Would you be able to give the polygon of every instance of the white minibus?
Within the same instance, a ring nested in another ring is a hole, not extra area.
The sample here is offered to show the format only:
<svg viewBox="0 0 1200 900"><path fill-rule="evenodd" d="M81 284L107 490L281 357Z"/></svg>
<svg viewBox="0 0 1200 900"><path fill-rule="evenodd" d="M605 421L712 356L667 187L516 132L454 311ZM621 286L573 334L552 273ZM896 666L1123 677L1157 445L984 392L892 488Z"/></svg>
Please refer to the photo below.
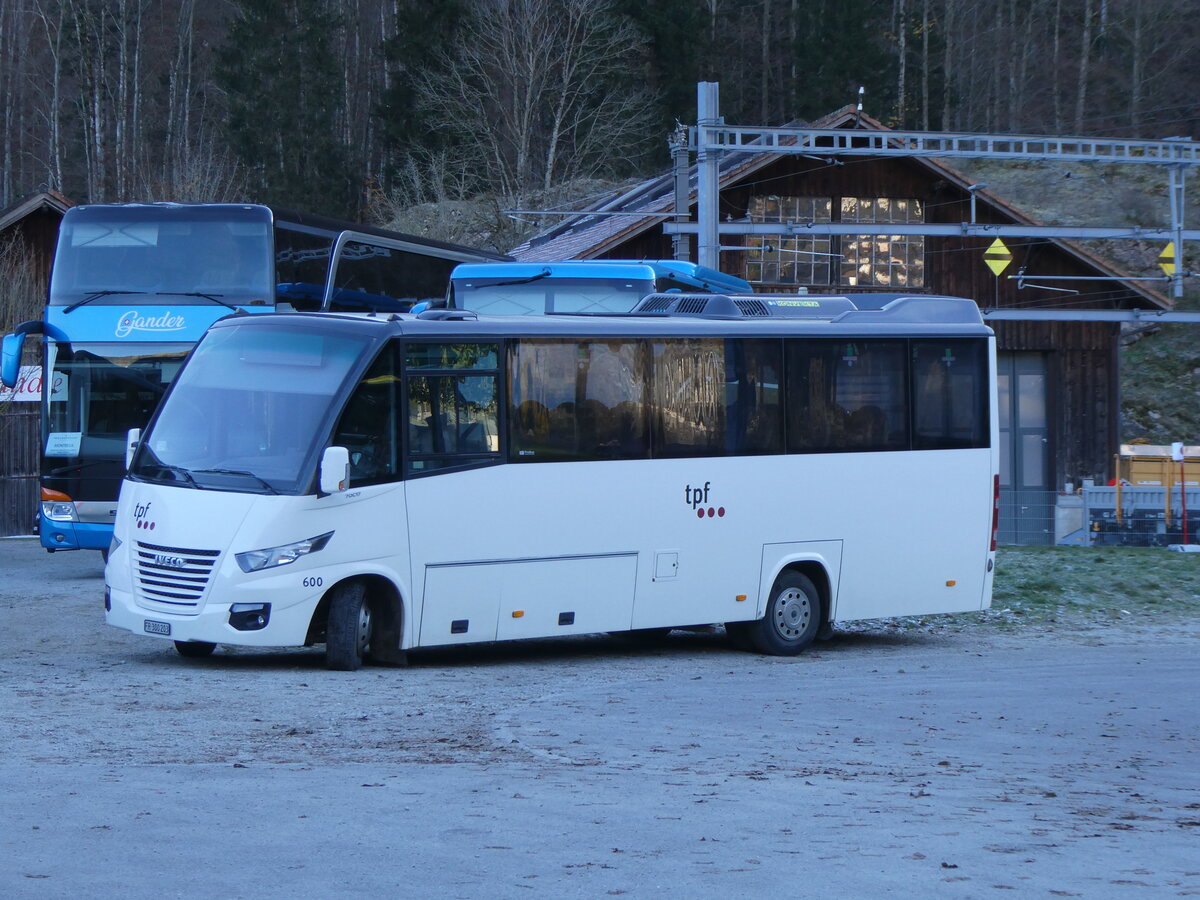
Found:
<svg viewBox="0 0 1200 900"><path fill-rule="evenodd" d="M206 656L218 645L277 647L323 644L330 668L355 669L366 659L400 663L409 650L467 643L722 624L737 644L765 654L795 654L845 620L980 610L990 605L998 483L994 337L969 299L926 296L872 297L870 309L853 297L788 297L665 294L648 296L631 315L487 317L454 308L392 315L287 314L230 317L215 324L192 352L130 458L106 574L106 622L132 632L172 641L184 656Z"/></svg>

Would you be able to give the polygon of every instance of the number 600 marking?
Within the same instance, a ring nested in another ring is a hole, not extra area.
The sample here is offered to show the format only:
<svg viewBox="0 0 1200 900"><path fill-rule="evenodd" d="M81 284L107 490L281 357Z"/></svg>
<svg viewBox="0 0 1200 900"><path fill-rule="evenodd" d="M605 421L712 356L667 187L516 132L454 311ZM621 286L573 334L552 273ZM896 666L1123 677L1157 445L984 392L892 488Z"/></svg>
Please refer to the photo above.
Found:
<svg viewBox="0 0 1200 900"><path fill-rule="evenodd" d="M316 576L304 577L302 583L304 587L319 587L323 586L323 578Z"/></svg>

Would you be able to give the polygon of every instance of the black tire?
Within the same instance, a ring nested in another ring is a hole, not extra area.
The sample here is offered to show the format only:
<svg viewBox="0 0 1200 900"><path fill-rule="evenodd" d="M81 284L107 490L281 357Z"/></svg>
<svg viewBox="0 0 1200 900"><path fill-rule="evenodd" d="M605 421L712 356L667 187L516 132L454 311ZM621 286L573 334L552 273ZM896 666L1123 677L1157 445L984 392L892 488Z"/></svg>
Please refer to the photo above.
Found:
<svg viewBox="0 0 1200 900"><path fill-rule="evenodd" d="M764 618L747 624L747 634L754 648L763 654L788 656L799 654L815 640L823 624L823 605L819 592L808 577L797 572L785 571L778 576L772 588Z"/></svg>
<svg viewBox="0 0 1200 900"><path fill-rule="evenodd" d="M175 641L174 644L178 653L185 658L196 659L206 658L212 655L216 647L215 643L196 641Z"/></svg>
<svg viewBox="0 0 1200 900"><path fill-rule="evenodd" d="M353 671L359 669L368 654L373 624L372 614L365 587L361 582L347 582L336 586L331 594L326 632L326 667L332 670Z"/></svg>

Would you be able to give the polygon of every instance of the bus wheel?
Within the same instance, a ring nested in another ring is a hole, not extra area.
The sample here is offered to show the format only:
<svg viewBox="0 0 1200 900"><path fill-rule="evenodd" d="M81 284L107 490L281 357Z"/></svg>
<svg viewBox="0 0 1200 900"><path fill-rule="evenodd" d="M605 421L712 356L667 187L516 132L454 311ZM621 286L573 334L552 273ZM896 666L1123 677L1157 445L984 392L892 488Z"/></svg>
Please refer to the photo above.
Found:
<svg viewBox="0 0 1200 900"><path fill-rule="evenodd" d="M372 631L372 618L364 584L360 582L347 582L335 587L330 601L326 634L326 664L329 669L343 671L354 671L360 667L368 650Z"/></svg>
<svg viewBox="0 0 1200 900"><path fill-rule="evenodd" d="M174 644L177 651L181 656L188 658L205 658L209 656L215 651L216 643L197 641L175 641Z"/></svg>
<svg viewBox="0 0 1200 900"><path fill-rule="evenodd" d="M753 646L762 653L773 655L796 655L813 642L822 626L822 604L819 593L809 578L797 572L786 571L780 574L772 588L770 599L763 619L748 624Z"/></svg>

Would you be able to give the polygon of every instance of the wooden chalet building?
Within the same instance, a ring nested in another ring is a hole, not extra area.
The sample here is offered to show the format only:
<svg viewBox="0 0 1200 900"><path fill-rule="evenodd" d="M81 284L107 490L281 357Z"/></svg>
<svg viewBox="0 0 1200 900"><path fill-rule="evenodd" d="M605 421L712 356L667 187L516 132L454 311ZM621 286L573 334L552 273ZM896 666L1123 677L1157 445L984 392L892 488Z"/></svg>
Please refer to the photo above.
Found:
<svg viewBox="0 0 1200 900"><path fill-rule="evenodd" d="M720 270L746 278L761 292L839 293L857 291L933 293L969 297L984 307L1070 308L1077 309L1170 308L1168 298L1130 280L1078 244L1063 239L1008 239L1014 263L998 278L983 261L991 237L779 235L723 236L720 260ZM1002 536L1010 542L1034 543L1054 540L1056 495L1088 478L1104 484L1113 474L1113 456L1120 442L1119 325L1112 322L992 322L998 339L1001 434ZM740 152L726 155L720 166L720 222L961 223L971 221L973 192L976 222L1039 224L983 187L970 191L972 179L935 159L848 157L842 160ZM580 215L544 232L511 251L518 260L669 258L673 251L660 214L674 210L674 178L669 174L646 181L588 210L622 215ZM883 128L882 124L849 107L810 125L814 128ZM1037 276L1112 277L1113 281L1053 281L1048 284L1074 293L1035 287ZM1032 278L1022 288L1010 277L1023 265ZM693 167L690 216L696 220L695 171Z"/></svg>

